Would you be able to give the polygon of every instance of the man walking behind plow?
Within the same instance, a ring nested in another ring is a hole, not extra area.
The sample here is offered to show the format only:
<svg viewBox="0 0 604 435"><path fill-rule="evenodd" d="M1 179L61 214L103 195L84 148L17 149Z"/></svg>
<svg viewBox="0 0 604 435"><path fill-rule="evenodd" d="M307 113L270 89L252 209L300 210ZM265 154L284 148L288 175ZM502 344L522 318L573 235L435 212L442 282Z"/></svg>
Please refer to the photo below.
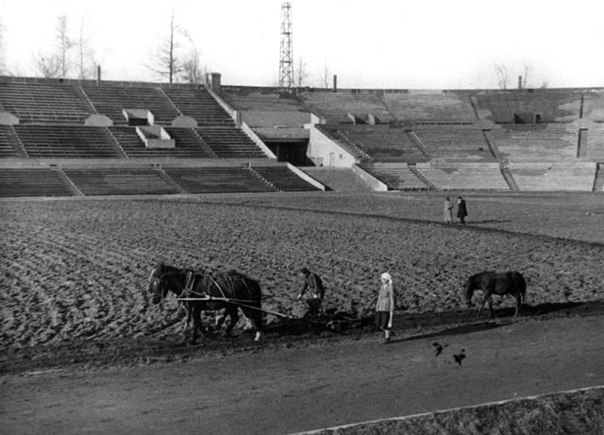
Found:
<svg viewBox="0 0 604 435"><path fill-rule="evenodd" d="M304 284L297 298L299 300L304 299L308 306L308 310L305 316L315 317L319 314L323 299L324 299L325 291L323 284L320 277L316 273L311 272L308 268L304 267L299 270L300 275L304 280Z"/></svg>

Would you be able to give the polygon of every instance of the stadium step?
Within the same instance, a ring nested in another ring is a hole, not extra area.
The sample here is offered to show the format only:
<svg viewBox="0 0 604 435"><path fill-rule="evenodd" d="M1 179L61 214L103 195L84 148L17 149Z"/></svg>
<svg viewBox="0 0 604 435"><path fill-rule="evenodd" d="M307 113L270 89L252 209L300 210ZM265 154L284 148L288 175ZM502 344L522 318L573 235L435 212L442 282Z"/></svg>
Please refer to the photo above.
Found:
<svg viewBox="0 0 604 435"><path fill-rule="evenodd" d="M408 167L411 172L428 187L433 190L435 190L436 186L432 183L422 174L418 171L416 166L414 165L409 165Z"/></svg>
<svg viewBox="0 0 604 435"><path fill-rule="evenodd" d="M510 190L514 191L518 191L520 190L515 181L511 172L509 168L505 166L501 166L501 172L504 178L510 189Z"/></svg>

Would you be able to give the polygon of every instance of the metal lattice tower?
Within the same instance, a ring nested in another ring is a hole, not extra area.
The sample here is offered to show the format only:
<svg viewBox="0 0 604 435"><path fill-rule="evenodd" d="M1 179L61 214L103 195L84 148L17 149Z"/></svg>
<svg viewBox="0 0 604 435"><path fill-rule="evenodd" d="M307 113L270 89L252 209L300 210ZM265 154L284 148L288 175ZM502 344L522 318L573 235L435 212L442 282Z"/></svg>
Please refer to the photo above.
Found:
<svg viewBox="0 0 604 435"><path fill-rule="evenodd" d="M293 52L292 33L291 10L291 6L290 2L284 2L281 7L281 27L280 50L279 73L279 86L283 88L292 88L294 85L294 71Z"/></svg>

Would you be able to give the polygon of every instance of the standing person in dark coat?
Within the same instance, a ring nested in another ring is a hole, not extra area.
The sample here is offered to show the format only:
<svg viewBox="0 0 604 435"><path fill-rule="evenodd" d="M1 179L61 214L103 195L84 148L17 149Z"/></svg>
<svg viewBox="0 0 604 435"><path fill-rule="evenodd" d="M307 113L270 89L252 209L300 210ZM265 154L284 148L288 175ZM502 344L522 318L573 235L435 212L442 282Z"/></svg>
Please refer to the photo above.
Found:
<svg viewBox="0 0 604 435"><path fill-rule="evenodd" d="M458 205L457 216L460 220L460 223L464 225L466 224L465 219L468 215L466 204L465 200L460 196L458 198Z"/></svg>
<svg viewBox="0 0 604 435"><path fill-rule="evenodd" d="M314 316L318 315L325 295L325 290L320 277L316 273L311 272L308 268L304 267L299 270L299 275L303 278L304 282L303 286L297 298L299 300L303 298L308 306L308 310L307 315Z"/></svg>

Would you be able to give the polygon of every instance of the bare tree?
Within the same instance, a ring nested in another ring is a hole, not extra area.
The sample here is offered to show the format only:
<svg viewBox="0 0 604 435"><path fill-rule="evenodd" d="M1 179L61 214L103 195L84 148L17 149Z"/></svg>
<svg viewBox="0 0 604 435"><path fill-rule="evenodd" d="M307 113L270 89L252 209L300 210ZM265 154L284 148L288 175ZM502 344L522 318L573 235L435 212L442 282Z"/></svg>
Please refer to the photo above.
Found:
<svg viewBox="0 0 604 435"><path fill-rule="evenodd" d="M304 86L306 81L308 77L307 66L306 64L301 57L298 60L298 65L296 69L296 84L298 88L300 88Z"/></svg>
<svg viewBox="0 0 604 435"><path fill-rule="evenodd" d="M506 90L508 86L509 76L507 67L503 64L499 63L500 64L495 64L494 67L496 73L497 81L499 89Z"/></svg>
<svg viewBox="0 0 604 435"><path fill-rule="evenodd" d="M0 75L6 73L5 68L5 56L4 58L5 50L5 29L1 19L0 17Z"/></svg>
<svg viewBox="0 0 604 435"><path fill-rule="evenodd" d="M182 63L182 76L183 80L187 83L196 84L203 83L205 78L204 68L201 65L201 58L199 50L193 48L184 59Z"/></svg>
<svg viewBox="0 0 604 435"><path fill-rule="evenodd" d="M522 65L523 73L521 83L522 89L526 89L528 86L530 74L531 74L533 69L532 62L529 60L525 60Z"/></svg>
<svg viewBox="0 0 604 435"><path fill-rule="evenodd" d="M55 50L51 53L46 55L42 54L38 54L35 60L36 67L44 77L60 77L65 78L68 76L71 64L69 57L71 48L73 47L73 43L68 34L67 19L65 15L57 16L56 37L55 35L56 43Z"/></svg>
<svg viewBox="0 0 604 435"><path fill-rule="evenodd" d="M78 71L79 79L84 80L94 77L97 62L94 50L89 44L88 40L85 35L85 22L82 18L80 25L80 30L78 39L76 44L78 52Z"/></svg>
<svg viewBox="0 0 604 435"><path fill-rule="evenodd" d="M177 27L174 21L174 11L172 10L170 21L169 35L163 39L156 52L152 54L153 57L152 64L149 68L161 77L168 78L169 83L173 83L183 70L182 64L176 53L179 46L176 40L176 35Z"/></svg>
<svg viewBox="0 0 604 435"><path fill-rule="evenodd" d="M330 88L331 72L326 62L321 73L321 83L324 88L328 89Z"/></svg>

